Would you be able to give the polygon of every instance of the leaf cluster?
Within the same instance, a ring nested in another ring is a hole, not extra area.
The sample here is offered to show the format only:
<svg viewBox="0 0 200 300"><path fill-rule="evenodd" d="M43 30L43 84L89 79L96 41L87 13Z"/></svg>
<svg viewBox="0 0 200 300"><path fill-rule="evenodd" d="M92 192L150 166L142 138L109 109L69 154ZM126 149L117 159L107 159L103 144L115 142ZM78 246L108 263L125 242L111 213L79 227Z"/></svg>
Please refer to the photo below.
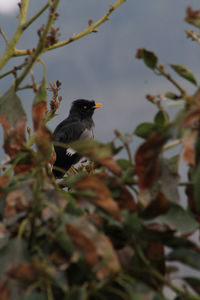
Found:
<svg viewBox="0 0 200 300"><path fill-rule="evenodd" d="M88 299L92 300L109 299L141 299L162 300L167 299L163 291L166 286L175 293L175 299L200 300L200 278L193 275L179 275L176 261L200 272L200 254L199 241L189 238L199 233L200 197L199 187L200 173L199 146L200 118L199 91L196 78L190 70L184 66L159 64L157 56L151 51L144 49L139 49L136 56L144 61L145 65L176 87L177 94L169 91L162 95L147 95L147 100L157 107L157 112L151 123L143 122L130 134L124 134L116 130L114 140L104 145L97 141L86 141L76 142L69 146L93 162L89 163L83 162L77 169L77 174L68 173L61 181L56 181L51 172L52 165L55 159L51 134L46 124L55 114L62 99L59 95L61 85L59 81L50 84L49 88L52 93L49 111L47 107L47 87L45 65L43 78L38 85L32 75L32 86L34 94L32 109L33 132L26 128L27 117L17 92L21 83L34 65L29 60L14 84L0 99L0 119L4 132L4 149L9 159L2 163L0 177L0 300L57 299ZM56 9L59 1L50 1L30 20L20 25L24 31L45 9L49 8L49 18L45 26L39 30L39 46L32 53L37 61L41 53L47 50L47 42L56 40L56 31L50 26L57 16ZM175 118L171 119L163 102L164 98L177 102L180 100L184 103ZM180 83L165 70L168 68L194 85L197 91L190 96ZM118 1L109 8L106 15L92 27L92 20L88 24L88 34L99 25L124 1ZM187 167L187 182L180 182L180 163L183 159ZM136 153L132 153L130 145L135 135L143 139ZM190 23L198 25L199 12L188 9ZM20 22L24 21L27 0L20 4ZM187 208L183 207L179 191L184 185ZM127 156L116 160L114 156L124 149ZM182 284L176 285L173 280L173 275L179 276ZM166 155L166 151L175 146L173 156ZM10 46L13 51L10 58L20 52ZM6 59L4 54L1 62L6 63Z"/></svg>

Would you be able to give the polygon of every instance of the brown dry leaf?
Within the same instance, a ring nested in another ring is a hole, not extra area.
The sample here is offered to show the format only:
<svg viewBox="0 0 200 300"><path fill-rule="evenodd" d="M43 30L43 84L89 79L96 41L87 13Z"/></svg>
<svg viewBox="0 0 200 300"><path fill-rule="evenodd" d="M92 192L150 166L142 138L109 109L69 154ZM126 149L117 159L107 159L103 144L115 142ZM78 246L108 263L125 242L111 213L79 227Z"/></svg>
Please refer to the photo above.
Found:
<svg viewBox="0 0 200 300"><path fill-rule="evenodd" d="M195 108L188 112L188 113L185 117L183 121L183 126L186 128L190 128L194 126L200 119L200 105L196 106Z"/></svg>
<svg viewBox="0 0 200 300"><path fill-rule="evenodd" d="M44 101L38 103L34 105L33 104L32 113L33 123L34 131L38 131L42 124L43 126L44 122L44 117L47 110L46 102Z"/></svg>
<svg viewBox="0 0 200 300"><path fill-rule="evenodd" d="M165 274L165 270L164 253L164 245L162 243L155 241L153 241L149 243L147 251L147 257L152 261L156 268L157 269L163 274Z"/></svg>
<svg viewBox="0 0 200 300"><path fill-rule="evenodd" d="M6 274L7 274L7 276L13 279L20 280L20 281L33 282L37 279L38 275L38 273L35 267L32 263L23 263L25 264L20 264L9 269Z"/></svg>
<svg viewBox="0 0 200 300"><path fill-rule="evenodd" d="M112 155L111 149L107 146L96 141L92 140L81 140L77 141L71 144L71 147L78 152L83 156L87 157L93 161L105 167L113 173L118 176L122 175L122 171L121 169L115 161Z"/></svg>
<svg viewBox="0 0 200 300"><path fill-rule="evenodd" d="M47 111L46 103L47 102L43 101L33 105L32 110L32 115L34 128L35 134L35 139L37 146L43 154L43 157L47 160L51 159L50 158L51 151L50 148L51 137L51 133L47 127L45 125L44 119L46 111Z"/></svg>
<svg viewBox="0 0 200 300"><path fill-rule="evenodd" d="M106 212L115 218L119 220L121 219L120 209L119 208L117 204L113 199L109 190L104 184L97 176L93 175L89 175L77 183L76 183L75 187L81 191L90 190L96 195L93 197L88 197L89 201L93 202Z"/></svg>
<svg viewBox="0 0 200 300"><path fill-rule="evenodd" d="M182 138L181 141L185 149L183 156L183 158L185 161L186 162L192 166L195 166L195 145L197 137L197 133L198 134L196 130L191 130L189 134Z"/></svg>
<svg viewBox="0 0 200 300"><path fill-rule="evenodd" d="M111 156L107 158L102 158L97 161L100 164L108 169L114 174L118 176L121 176L122 175L122 171L120 167L117 164L112 156Z"/></svg>
<svg viewBox="0 0 200 300"><path fill-rule="evenodd" d="M118 178L112 177L107 177L107 181L108 179L110 189L114 191L115 191L116 189L119 194L116 198L115 196L115 201L116 201L118 205L121 210L125 209L131 212L133 212L137 211L137 205L133 196L127 188Z"/></svg>
<svg viewBox="0 0 200 300"><path fill-rule="evenodd" d="M156 179L159 171L160 169L160 162L159 155L162 147L165 143L167 139L167 137L159 133L153 132L149 137L139 148L136 153L135 158L135 163L136 161L135 168L136 173L138 176L138 185L141 190L147 189L151 187Z"/></svg>
<svg viewBox="0 0 200 300"><path fill-rule="evenodd" d="M4 146L5 151L11 158L15 156L16 154L20 152L23 147L24 142L25 144L26 139L25 135L26 121L27 121L26 116L23 116L17 121L14 127L15 128L11 128L7 129L7 131L5 135L4 144L3 148Z"/></svg>
<svg viewBox="0 0 200 300"><path fill-rule="evenodd" d="M151 201L145 211L145 213L151 216L152 217L156 215L163 214L167 212L169 208L169 202L165 195L160 192L159 192L156 197L151 199Z"/></svg>
<svg viewBox="0 0 200 300"><path fill-rule="evenodd" d="M0 284L0 300L8 300L12 299L10 297L8 288L6 286L6 281L2 282Z"/></svg>
<svg viewBox="0 0 200 300"><path fill-rule="evenodd" d="M6 188L9 181L9 177L5 176L1 176L0 179L0 195L1 197L4 193L5 191L6 193Z"/></svg>
<svg viewBox="0 0 200 300"><path fill-rule="evenodd" d="M6 198L6 202L4 214L6 219L11 219L18 213L22 211L26 211L29 207L30 204L32 200L32 194L30 189L28 186L24 186L19 189L17 189L9 193Z"/></svg>
<svg viewBox="0 0 200 300"><path fill-rule="evenodd" d="M83 252L85 258L89 265L94 268L96 275L99 279L103 279L112 274L119 272L120 267L118 259L111 242L108 237L107 237L102 233L97 230L90 222L83 218L74 218L69 221L66 227L68 233L72 239L76 246L81 248Z"/></svg>
<svg viewBox="0 0 200 300"><path fill-rule="evenodd" d="M123 268L128 269L129 269L131 265L131 261L134 254L134 250L129 246L127 245L122 248L116 251L120 262L120 264Z"/></svg>

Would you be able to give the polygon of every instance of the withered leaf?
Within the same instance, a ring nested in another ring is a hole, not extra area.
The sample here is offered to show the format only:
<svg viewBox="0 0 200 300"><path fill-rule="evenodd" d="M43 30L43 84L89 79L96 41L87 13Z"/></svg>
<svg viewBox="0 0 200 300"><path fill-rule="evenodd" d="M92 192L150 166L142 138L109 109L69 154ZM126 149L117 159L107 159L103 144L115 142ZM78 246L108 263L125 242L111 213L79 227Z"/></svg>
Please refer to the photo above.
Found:
<svg viewBox="0 0 200 300"><path fill-rule="evenodd" d="M9 181L9 177L7 176L1 176L0 179L0 195L1 197L4 193L5 191L6 193L6 188Z"/></svg>
<svg viewBox="0 0 200 300"><path fill-rule="evenodd" d="M29 207L32 200L32 194L31 190L28 185L23 185L19 188L14 190L9 193L8 194L6 198L6 202L4 214L6 219L11 219L19 212L28 210Z"/></svg>
<svg viewBox="0 0 200 300"><path fill-rule="evenodd" d="M200 105L198 105L190 111L188 112L183 121L183 126L186 128L192 128L200 119Z"/></svg>
<svg viewBox="0 0 200 300"><path fill-rule="evenodd" d="M38 148L43 155L42 154L43 159L48 160L52 159L51 158L51 147L50 149L51 134L45 124L45 115L47 111L47 104L46 102L47 98L46 85L46 81L44 77L43 79L40 86L34 99L32 110L33 128L34 126L36 144Z"/></svg>
<svg viewBox="0 0 200 300"><path fill-rule="evenodd" d="M10 268L7 272L7 276L13 279L20 280L20 281L33 282L37 279L38 275L38 273L35 267L32 263L24 263Z"/></svg>
<svg viewBox="0 0 200 300"><path fill-rule="evenodd" d="M165 270L164 253L164 245L162 243L155 241L153 241L148 244L147 252L147 256L152 262L156 268L157 269L163 274L165 274Z"/></svg>
<svg viewBox="0 0 200 300"><path fill-rule="evenodd" d="M25 130L27 118L20 99L15 92L12 86L0 99L0 122L4 129L4 148L6 153L12 158L15 154L19 153L25 141Z"/></svg>
<svg viewBox="0 0 200 300"><path fill-rule="evenodd" d="M13 87L11 87L4 95L0 97L0 121L2 124L6 133L13 128L14 128L20 119L26 119L26 115L24 110L20 99L16 93Z"/></svg>
<svg viewBox="0 0 200 300"><path fill-rule="evenodd" d="M181 139L181 141L185 149L183 156L183 158L186 162L192 166L195 166L195 145L197 137L197 133L198 134L196 130L191 130L190 132Z"/></svg>
<svg viewBox="0 0 200 300"><path fill-rule="evenodd" d="M89 222L83 218L71 218L67 223L66 227L68 233L75 244L77 246L81 248L83 252L85 258L89 265L94 268L96 275L99 279L103 279L120 271L120 267L119 262L110 240L104 234L100 232Z"/></svg>
<svg viewBox="0 0 200 300"><path fill-rule="evenodd" d="M130 267L132 258L134 254L134 250L129 246L127 245L122 248L116 251L121 265L123 268L128 269Z"/></svg>
<svg viewBox="0 0 200 300"><path fill-rule="evenodd" d="M105 185L102 180L100 180L97 176L93 175L89 175L77 183L76 183L75 187L81 191L90 190L94 193L95 197L89 197L88 200L93 202L106 212L108 213L115 218L119 220L121 219L120 211L119 207L112 197L110 192L108 188Z"/></svg>
<svg viewBox="0 0 200 300"><path fill-rule="evenodd" d="M115 161L112 155L111 150L109 147L98 142L93 140L80 140L76 142L75 142L70 145L71 147L82 155L87 157L93 161L105 167L116 175L119 176L123 173L121 169Z"/></svg>
<svg viewBox="0 0 200 300"><path fill-rule="evenodd" d="M114 198L118 205L121 210L123 210L125 209L131 212L135 212L137 209L137 205L133 196L126 186L117 178L113 177L108 177L107 179L109 188L114 192L117 191L117 196L115 197Z"/></svg>
<svg viewBox="0 0 200 300"><path fill-rule="evenodd" d="M166 143L167 139L166 135L162 135L159 133L152 133L147 140L147 141L142 144L137 151L135 157L135 163L136 161L135 168L136 173L138 176L138 185L141 190L150 188L153 184L156 179L157 176L160 169L160 161L159 156L162 146Z"/></svg>
<svg viewBox="0 0 200 300"><path fill-rule="evenodd" d="M0 299L3 300L9 300L11 299L9 294L10 294L8 289L6 285L6 281L2 282L0 284Z"/></svg>

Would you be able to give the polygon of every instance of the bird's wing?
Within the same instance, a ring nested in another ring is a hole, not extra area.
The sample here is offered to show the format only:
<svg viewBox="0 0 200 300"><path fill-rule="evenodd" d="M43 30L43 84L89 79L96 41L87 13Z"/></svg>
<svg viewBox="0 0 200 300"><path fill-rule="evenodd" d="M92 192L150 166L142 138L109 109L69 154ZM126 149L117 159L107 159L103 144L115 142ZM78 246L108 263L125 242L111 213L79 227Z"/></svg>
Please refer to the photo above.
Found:
<svg viewBox="0 0 200 300"><path fill-rule="evenodd" d="M83 123L79 121L69 122L71 123L63 121L57 126L53 134L53 140L59 142L65 143L69 143L75 141L80 138L86 128L85 127Z"/></svg>

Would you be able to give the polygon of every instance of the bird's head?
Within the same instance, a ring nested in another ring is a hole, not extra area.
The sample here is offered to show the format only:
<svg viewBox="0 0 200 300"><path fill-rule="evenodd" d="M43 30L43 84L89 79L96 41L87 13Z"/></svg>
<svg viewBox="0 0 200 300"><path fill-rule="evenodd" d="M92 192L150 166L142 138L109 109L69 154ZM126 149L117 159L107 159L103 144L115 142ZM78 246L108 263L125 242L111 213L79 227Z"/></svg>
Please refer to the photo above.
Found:
<svg viewBox="0 0 200 300"><path fill-rule="evenodd" d="M95 101L93 100L78 99L78 100L73 101L70 111L70 115L75 115L83 119L91 118L93 114L95 109L99 108L103 105L100 103L95 103Z"/></svg>

